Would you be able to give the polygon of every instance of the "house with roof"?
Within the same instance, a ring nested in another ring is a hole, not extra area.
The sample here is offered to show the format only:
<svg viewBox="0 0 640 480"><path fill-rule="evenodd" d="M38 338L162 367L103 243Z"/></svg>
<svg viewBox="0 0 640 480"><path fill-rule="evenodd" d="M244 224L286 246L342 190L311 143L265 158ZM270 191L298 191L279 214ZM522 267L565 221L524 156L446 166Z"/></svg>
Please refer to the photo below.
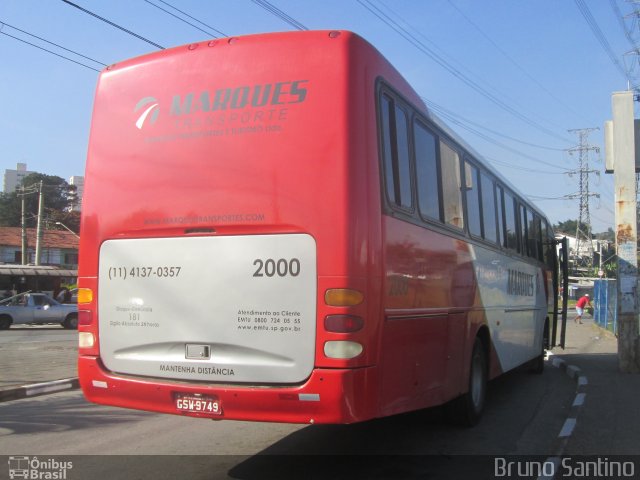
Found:
<svg viewBox="0 0 640 480"><path fill-rule="evenodd" d="M71 232L55 230L43 230L40 248L41 252L39 265L35 266L36 234L36 229L32 228L26 229L27 237L27 261L23 265L22 258L22 229L18 227L0 227L0 295L5 289L17 292L28 290L53 291L61 284L74 284L77 276L78 260L79 237Z"/></svg>

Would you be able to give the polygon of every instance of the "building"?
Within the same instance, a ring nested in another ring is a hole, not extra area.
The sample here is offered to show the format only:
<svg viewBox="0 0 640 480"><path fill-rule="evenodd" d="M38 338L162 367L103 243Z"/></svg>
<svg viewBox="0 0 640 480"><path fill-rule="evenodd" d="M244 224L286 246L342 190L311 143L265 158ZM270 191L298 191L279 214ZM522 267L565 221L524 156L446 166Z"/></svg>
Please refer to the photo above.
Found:
<svg viewBox="0 0 640 480"><path fill-rule="evenodd" d="M6 169L4 174L3 191L5 193L11 193L15 191L21 184L23 179L27 176L35 172L27 171L27 163L17 163L16 170Z"/></svg>
<svg viewBox="0 0 640 480"><path fill-rule="evenodd" d="M69 180L69 185L76 186L77 202L73 209L75 211L80 211L82 202L84 187L84 176L72 176Z"/></svg>
<svg viewBox="0 0 640 480"><path fill-rule="evenodd" d="M558 240L566 236L567 239L570 257L573 256L592 259L597 252L608 251L612 243L607 240L593 239L592 242L584 241L580 242L579 251L576 250L578 243L576 237L562 233L558 233L555 237Z"/></svg>
<svg viewBox="0 0 640 480"><path fill-rule="evenodd" d="M580 243L579 247L579 251L575 250L578 246L578 242L576 237L568 234L562 233L556 233L556 239L560 239L566 236L568 245L569 251L570 256L587 257L591 257L595 248L597 251L597 240L593 240L591 244L590 242L584 240Z"/></svg>
<svg viewBox="0 0 640 480"><path fill-rule="evenodd" d="M27 229L28 261L31 265L21 265L22 256L21 247L21 227L0 227L0 298L3 293L10 292L15 293L29 290L38 291L54 292L62 286L74 285L77 280L79 238L71 232L54 230L44 230L41 242L41 264L34 267L35 259L36 229Z"/></svg>
<svg viewBox="0 0 640 480"><path fill-rule="evenodd" d="M27 171L27 163L18 163L15 171L10 169L5 170L3 188L3 193L14 193L18 187L20 187L24 178L29 175L37 172ZM77 202L73 210L80 211L84 188L84 176L70 176L68 184L76 187L77 197Z"/></svg>
<svg viewBox="0 0 640 480"><path fill-rule="evenodd" d="M71 232L55 230L43 230L40 265L76 270L78 265L78 254L79 238ZM20 227L0 227L0 264L22 264L22 243ZM30 227L27 231L27 264L35 264L36 229Z"/></svg>

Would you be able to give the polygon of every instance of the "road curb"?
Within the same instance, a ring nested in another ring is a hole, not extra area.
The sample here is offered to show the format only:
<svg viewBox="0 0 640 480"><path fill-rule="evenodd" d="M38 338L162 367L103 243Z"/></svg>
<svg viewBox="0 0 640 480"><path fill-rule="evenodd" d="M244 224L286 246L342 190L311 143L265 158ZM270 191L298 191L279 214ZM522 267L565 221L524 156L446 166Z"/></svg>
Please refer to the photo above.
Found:
<svg viewBox="0 0 640 480"><path fill-rule="evenodd" d="M11 388L4 390L0 390L0 402L3 402L48 394L68 390L79 389L79 382L78 378L67 378L58 380L33 384L25 385L19 387Z"/></svg>
<svg viewBox="0 0 640 480"><path fill-rule="evenodd" d="M586 398L586 391L588 384L588 380L586 376L579 367L572 365L568 365L564 359L557 357L550 352L548 353L553 367L564 371L567 376L576 382L576 394L565 421L557 437L557 441L552 455L546 460L554 465L554 474L550 476L540 475L537 480L550 480L555 478L555 473L557 472L567 444L577 424L578 416Z"/></svg>
<svg viewBox="0 0 640 480"><path fill-rule="evenodd" d="M588 380L586 376L579 367L567 364L564 359L552 356L552 365L556 368L563 370L568 377L575 381L576 385L576 394L572 405L569 410L567 418L558 436L559 444L555 455L562 455L567 442L572 433L577 421L578 415L584 403L586 396L586 392L588 384Z"/></svg>

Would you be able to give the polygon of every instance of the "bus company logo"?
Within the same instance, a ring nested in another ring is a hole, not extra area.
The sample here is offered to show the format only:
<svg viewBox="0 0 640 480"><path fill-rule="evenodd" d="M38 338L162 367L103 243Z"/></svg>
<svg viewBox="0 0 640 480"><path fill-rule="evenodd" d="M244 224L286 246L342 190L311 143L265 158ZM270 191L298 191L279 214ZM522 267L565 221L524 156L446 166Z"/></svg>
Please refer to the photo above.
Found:
<svg viewBox="0 0 640 480"><path fill-rule="evenodd" d="M153 97L144 97L137 103L134 109L134 112L138 112L139 110L144 109L138 118L135 124L138 129L142 129L143 126L148 117L150 121L147 123L153 124L157 121L160 111L159 104L157 99Z"/></svg>
<svg viewBox="0 0 640 480"><path fill-rule="evenodd" d="M171 106L170 113L175 116L200 112L212 112L230 110L238 110L250 107L258 108L263 107L273 107L304 102L307 95L306 80L294 80L248 86L242 86L234 88L224 88L211 91L206 90L198 93L192 92L183 95L174 95Z"/></svg>
<svg viewBox="0 0 640 480"><path fill-rule="evenodd" d="M21 456L10 456L8 460L9 476L10 479L22 478L25 479L36 479L67 480L67 471L73 469L73 462L69 461L61 461L51 458L45 460L41 460L37 457Z"/></svg>
<svg viewBox="0 0 640 480"><path fill-rule="evenodd" d="M535 290L534 275L511 269L508 269L507 294L517 296L535 296Z"/></svg>
<svg viewBox="0 0 640 480"><path fill-rule="evenodd" d="M275 114L282 108L292 104L301 103L306 100L308 89L306 85L307 80L294 80L255 85L242 86L233 88L225 88L173 95L170 102L169 115L175 119L183 118L198 112L211 113L221 113L230 112L227 120L260 121L283 119L284 113ZM139 113L135 125L141 131L146 124L153 125L157 121L160 115L160 100L152 96L146 96L139 100L134 107L134 113ZM248 111L241 116L231 112L239 112L244 110ZM249 109L258 109L255 113L249 114ZM218 117L218 123L223 121Z"/></svg>

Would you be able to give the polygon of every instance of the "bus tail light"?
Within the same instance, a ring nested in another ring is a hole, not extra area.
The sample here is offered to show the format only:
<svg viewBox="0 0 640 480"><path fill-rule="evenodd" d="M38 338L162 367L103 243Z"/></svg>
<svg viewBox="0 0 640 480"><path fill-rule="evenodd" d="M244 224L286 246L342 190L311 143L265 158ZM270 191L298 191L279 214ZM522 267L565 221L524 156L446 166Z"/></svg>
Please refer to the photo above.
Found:
<svg viewBox="0 0 640 480"><path fill-rule="evenodd" d="M92 332L79 332L79 338L78 336L79 342L79 348L93 348L95 344L95 338Z"/></svg>
<svg viewBox="0 0 640 480"><path fill-rule="evenodd" d="M336 359L351 359L357 357L363 351L363 347L360 343L351 341L327 341L324 346L324 353L326 357Z"/></svg>
<svg viewBox="0 0 640 480"><path fill-rule="evenodd" d="M91 303L93 300L93 292L91 289L87 288L80 288L78 289L77 300L78 304L84 304Z"/></svg>
<svg viewBox="0 0 640 480"><path fill-rule="evenodd" d="M325 301L326 305L339 307L346 306L356 306L363 302L365 296L360 291L353 289L346 289L340 288L338 289L328 289L325 293Z"/></svg>
<svg viewBox="0 0 640 480"><path fill-rule="evenodd" d="M93 316L92 311L88 310L78 310L78 325L87 326L91 325L93 321Z"/></svg>
<svg viewBox="0 0 640 480"><path fill-rule="evenodd" d="M364 321L361 317L352 315L329 315L325 317L324 326L326 331L338 333L352 333L361 330L364 325Z"/></svg>

